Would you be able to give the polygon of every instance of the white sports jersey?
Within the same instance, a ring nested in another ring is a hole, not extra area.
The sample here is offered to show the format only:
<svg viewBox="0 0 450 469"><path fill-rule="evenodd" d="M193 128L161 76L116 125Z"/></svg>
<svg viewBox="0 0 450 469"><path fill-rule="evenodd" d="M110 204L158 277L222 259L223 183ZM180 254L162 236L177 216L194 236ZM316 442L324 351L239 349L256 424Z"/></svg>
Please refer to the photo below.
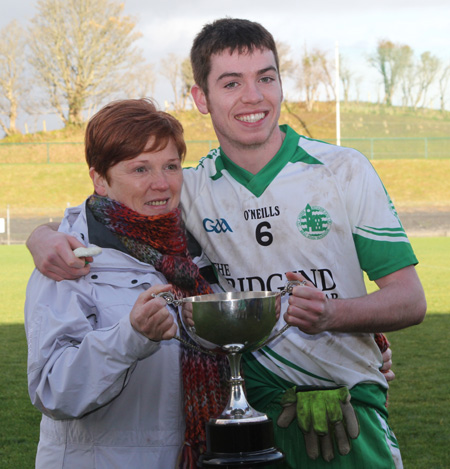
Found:
<svg viewBox="0 0 450 469"><path fill-rule="evenodd" d="M287 126L281 126L286 136L280 151L258 174L253 175L234 164L220 149L213 150L201 160L198 167L185 170L182 200L186 226L198 241L217 268L238 291L281 290L286 284L285 271L300 272L331 298L350 298L366 295L362 271L366 271L372 281L417 262L409 242L389 197L370 162L357 151L302 137ZM291 327L282 336L254 354L260 364L280 378L297 385L331 386L335 383L351 387L362 382L378 383L387 388L386 382L379 370L382 361L380 352L373 339L373 334L325 333L309 335ZM287 305L287 296L283 296L283 312Z"/></svg>

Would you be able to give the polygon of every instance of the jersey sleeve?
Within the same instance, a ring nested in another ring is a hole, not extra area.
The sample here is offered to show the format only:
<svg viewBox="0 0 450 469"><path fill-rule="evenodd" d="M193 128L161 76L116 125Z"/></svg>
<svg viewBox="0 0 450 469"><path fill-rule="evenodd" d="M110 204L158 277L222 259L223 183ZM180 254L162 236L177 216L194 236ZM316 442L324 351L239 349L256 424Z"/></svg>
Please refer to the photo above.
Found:
<svg viewBox="0 0 450 469"><path fill-rule="evenodd" d="M352 149L353 156L351 172L345 179L347 183L344 190L355 244L359 261L362 269L366 272L370 280L375 280L408 266L417 264L418 262L392 201L381 180L370 162L362 154Z"/></svg>

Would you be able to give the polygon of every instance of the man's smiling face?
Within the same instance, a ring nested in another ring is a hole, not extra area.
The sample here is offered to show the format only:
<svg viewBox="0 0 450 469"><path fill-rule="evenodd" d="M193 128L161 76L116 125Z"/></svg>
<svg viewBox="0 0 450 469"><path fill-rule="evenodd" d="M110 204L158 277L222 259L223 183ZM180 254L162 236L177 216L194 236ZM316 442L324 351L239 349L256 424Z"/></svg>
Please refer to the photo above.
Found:
<svg viewBox="0 0 450 469"><path fill-rule="evenodd" d="M208 79L208 95L206 96L199 89L195 95L197 106L202 113L210 113L216 134L222 147L227 154L230 148L238 149L257 148L270 142L278 132L278 123L283 95L281 83L274 56L272 51L255 49L251 52L240 53L236 51L230 54L229 50L211 56L211 69Z"/></svg>

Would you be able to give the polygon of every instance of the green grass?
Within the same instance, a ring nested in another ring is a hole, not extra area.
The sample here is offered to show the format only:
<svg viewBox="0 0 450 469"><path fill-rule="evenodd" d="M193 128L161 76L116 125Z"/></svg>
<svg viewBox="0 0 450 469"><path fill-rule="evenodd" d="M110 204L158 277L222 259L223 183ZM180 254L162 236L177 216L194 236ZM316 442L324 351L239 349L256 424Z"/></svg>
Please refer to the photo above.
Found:
<svg viewBox="0 0 450 469"><path fill-rule="evenodd" d="M450 295L449 291L450 275L450 238L439 237L441 238L412 238L411 242L419 260L417 270L423 285L427 299L428 313L441 313L450 314ZM447 339L450 338L449 331L447 329Z"/></svg>
<svg viewBox="0 0 450 469"><path fill-rule="evenodd" d="M427 308L428 314L442 313L450 315L450 295L449 291L450 273L450 237L438 237L432 238L427 237L425 238L411 238L411 243L418 258L419 262L416 268L424 289L427 300ZM365 277L368 291L371 292L377 289L375 283L371 282Z"/></svg>
<svg viewBox="0 0 450 469"><path fill-rule="evenodd" d="M0 257L2 261L2 268L0 271L0 296L2 300L0 304L0 324L12 324L23 323L23 315L26 287L34 266L32 258L29 252L24 245L11 245L13 246L0 245Z"/></svg>
<svg viewBox="0 0 450 469"><path fill-rule="evenodd" d="M388 334L393 352L393 368L397 378L392 382L389 394L389 404L390 424L397 436L402 454L405 469L448 469L450 465L450 420L449 365L450 361L449 344L450 314L429 314L421 325Z"/></svg>
<svg viewBox="0 0 450 469"><path fill-rule="evenodd" d="M450 413L448 365L450 361L449 345L450 317L450 300L448 290L450 278L450 238L413 238L412 243L420 262L418 270L427 295L428 315L421 325L388 334L394 354L394 370L397 376L390 388L390 421L401 446L405 469L446 469L450 467ZM26 285L33 266L32 259L24 245L0 246L0 256L2 263L0 278L0 292L2 300L0 304L0 397L0 469L26 469L34 467L34 459L39 433L40 413L32 407L27 394L26 365L27 349L23 324L23 309Z"/></svg>
<svg viewBox="0 0 450 469"><path fill-rule="evenodd" d="M4 324L0 325L1 378L0 383L0 416L1 420L0 431L0 469L29 469L33 468L39 434L39 424L41 416L40 412L31 405L27 390L27 378L26 371L27 349L23 324Z"/></svg>
<svg viewBox="0 0 450 469"><path fill-rule="evenodd" d="M23 311L26 285L33 268L33 263L30 255L24 245L0 246L0 256L3 268L0 274L0 295L2 299L0 309L0 397L0 469L26 469L34 467L34 459L39 433L40 413L31 405L27 391L27 378L26 371L27 349L23 321Z"/></svg>

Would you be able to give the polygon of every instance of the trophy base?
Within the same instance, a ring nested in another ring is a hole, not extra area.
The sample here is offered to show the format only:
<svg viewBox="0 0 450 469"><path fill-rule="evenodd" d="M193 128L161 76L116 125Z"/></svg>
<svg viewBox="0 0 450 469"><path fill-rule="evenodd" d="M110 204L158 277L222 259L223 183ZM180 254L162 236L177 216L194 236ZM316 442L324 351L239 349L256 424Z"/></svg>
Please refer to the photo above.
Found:
<svg viewBox="0 0 450 469"><path fill-rule="evenodd" d="M284 460L284 454L277 449L274 444L274 440L273 425L271 419L258 422L245 422L245 418L242 422L234 422L223 424L218 424L211 422L206 423L206 453L200 457L199 463L199 467L203 468L226 467L234 467L247 468L260 466L268 464L275 464Z"/></svg>

